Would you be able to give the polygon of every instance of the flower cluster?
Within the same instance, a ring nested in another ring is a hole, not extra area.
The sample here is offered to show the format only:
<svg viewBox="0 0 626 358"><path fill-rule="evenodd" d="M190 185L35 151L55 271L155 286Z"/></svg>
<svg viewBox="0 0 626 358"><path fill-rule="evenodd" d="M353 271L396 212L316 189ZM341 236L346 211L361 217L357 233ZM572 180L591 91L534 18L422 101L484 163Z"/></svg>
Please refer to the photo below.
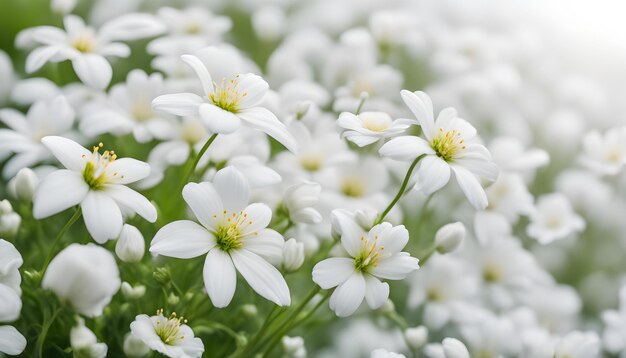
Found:
<svg viewBox="0 0 626 358"><path fill-rule="evenodd" d="M623 264L626 202L626 130L622 80L578 64L562 49L560 35L536 24L539 17L521 4L492 4L488 11L454 1L382 2L335 0L268 2L258 0L197 2L184 0L170 6L145 0L53 0L46 2L7 2L0 12L17 16L0 41L0 338L0 355L100 357L264 357L591 358L607 355L626 357L626 271ZM18 18L25 8L38 16Z"/></svg>

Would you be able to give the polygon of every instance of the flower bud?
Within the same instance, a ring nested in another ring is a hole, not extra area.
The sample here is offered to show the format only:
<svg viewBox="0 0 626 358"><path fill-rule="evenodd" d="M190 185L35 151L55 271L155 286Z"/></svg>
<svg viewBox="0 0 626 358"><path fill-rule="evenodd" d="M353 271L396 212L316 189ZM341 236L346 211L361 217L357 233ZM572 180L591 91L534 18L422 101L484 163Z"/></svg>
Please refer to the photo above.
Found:
<svg viewBox="0 0 626 358"><path fill-rule="evenodd" d="M253 317L257 315L258 314L258 310L255 304L243 304L241 308L243 314L248 317Z"/></svg>
<svg viewBox="0 0 626 358"><path fill-rule="evenodd" d="M304 349L304 340L301 336L294 337L284 336L282 339L282 345L286 356L291 357L295 356L300 351Z"/></svg>
<svg viewBox="0 0 626 358"><path fill-rule="evenodd" d="M98 343L95 334L88 328L84 325L84 321L82 318L78 317L77 325L72 328L70 332L70 344L74 353L74 357L79 358L102 358L106 357L108 348L106 344L102 343Z"/></svg>
<svg viewBox="0 0 626 358"><path fill-rule="evenodd" d="M442 342L444 353L446 358L470 358L469 352L465 346L462 342L454 338L445 338Z"/></svg>
<svg viewBox="0 0 626 358"><path fill-rule="evenodd" d="M117 241L115 251L118 257L125 262L136 263L142 260L145 250L145 241L143 236L139 230L134 226L128 224L124 224Z"/></svg>
<svg viewBox="0 0 626 358"><path fill-rule="evenodd" d="M134 287L132 286L127 282L123 282L121 286L121 291L123 295L126 299L138 299L144 296L146 291L146 287L142 285L138 285Z"/></svg>
<svg viewBox="0 0 626 358"><path fill-rule="evenodd" d="M10 196L17 200L28 203L32 201L35 192L39 184L39 179L35 173L29 168L24 168L19 170L15 177L8 182L7 189Z"/></svg>
<svg viewBox="0 0 626 358"><path fill-rule="evenodd" d="M13 237L17 232L20 226L21 222L21 218L18 214L14 212L12 207L9 201L5 199L5 200L0 201L0 237L7 237L5 238Z"/></svg>
<svg viewBox="0 0 626 358"><path fill-rule="evenodd" d="M124 354L129 357L137 358L145 356L150 352L150 348L140 339L130 333L127 333L124 339L123 348Z"/></svg>
<svg viewBox="0 0 626 358"><path fill-rule="evenodd" d="M109 304L113 295L118 291L121 285L118 268L114 257L108 250L93 244L82 245L78 244L72 244L60 252L50 263L44 275L42 282L42 287L52 291L57 295L60 301L66 304L82 315L90 317L96 317L102 314L104 307Z"/></svg>
<svg viewBox="0 0 626 358"><path fill-rule="evenodd" d="M180 297L174 294L175 293L170 293L170 294L167 299L167 303L170 305L174 306L178 304L180 301Z"/></svg>
<svg viewBox="0 0 626 358"><path fill-rule="evenodd" d="M171 275L169 269L166 267L158 267L153 274L154 279L161 284L164 285L168 284L171 280Z"/></svg>
<svg viewBox="0 0 626 358"><path fill-rule="evenodd" d="M419 327L409 328L404 332L404 337L406 341L410 348L414 350L418 350L428 342L428 329L424 326L417 326Z"/></svg>
<svg viewBox="0 0 626 358"><path fill-rule="evenodd" d="M435 236L435 243L437 251L442 254L448 253L453 251L457 249L463 240L465 236L466 231L464 226L461 222L458 222L445 225L438 230Z"/></svg>
<svg viewBox="0 0 626 358"><path fill-rule="evenodd" d="M321 191L321 186L316 183L308 181L304 181L288 188L285 193L283 199L284 204L288 211L290 220L296 223L301 223L316 224L322 221L322 216L313 206L317 205Z"/></svg>
<svg viewBox="0 0 626 358"><path fill-rule="evenodd" d="M296 271L301 267L304 262L305 255L304 250L304 244L296 241L293 237L285 242L283 249L283 269L287 272L292 272Z"/></svg>

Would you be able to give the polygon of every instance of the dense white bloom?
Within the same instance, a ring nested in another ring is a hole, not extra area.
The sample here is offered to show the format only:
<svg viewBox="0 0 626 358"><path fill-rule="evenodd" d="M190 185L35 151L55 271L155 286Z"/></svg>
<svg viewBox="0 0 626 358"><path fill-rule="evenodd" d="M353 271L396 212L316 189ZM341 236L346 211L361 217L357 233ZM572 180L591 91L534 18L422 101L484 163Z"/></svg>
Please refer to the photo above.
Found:
<svg viewBox="0 0 626 358"><path fill-rule="evenodd" d="M183 93L163 95L153 100L152 104L155 109L180 116L199 116L203 124L209 132L227 134L235 132L240 126L242 121L248 126L262 131L274 138L292 152L296 150L297 144L283 123L279 121L271 111L259 105L267 93L269 86L261 77L250 73L237 75L231 78L222 78L220 82L214 82L206 66L198 57L190 55L183 55L181 59L194 70L202 85L203 97L193 93Z"/></svg>
<svg viewBox="0 0 626 358"><path fill-rule="evenodd" d="M319 184L305 180L290 187L284 192L283 201L284 205L289 215L289 219L295 223L303 223L316 224L322 221L322 215L313 207L319 202L319 198L321 191L321 187Z"/></svg>
<svg viewBox="0 0 626 358"><path fill-rule="evenodd" d="M491 159L489 151L478 141L475 128L466 121L458 117L456 111L452 108L447 108L441 111L435 122L432 101L426 93L418 91L414 93L404 90L400 93L405 103L413 113L417 119L415 123L420 125L426 140L415 136L403 136L395 138L386 143L380 150L381 155L397 160L412 161L423 155L418 173L418 182L415 187L427 194L433 193L443 187L449 181L451 169L455 174L456 180L471 204L477 209L484 209L487 205L487 197L476 175L491 181L495 181L498 175L498 169Z"/></svg>
<svg viewBox="0 0 626 358"><path fill-rule="evenodd" d="M81 132L91 137L107 133L122 135L132 133L137 142L144 143L154 139L166 139L170 137L174 127L171 118L167 118L161 113L155 113L151 106L151 101L164 92L163 77L157 73L148 75L141 70L133 70L128 75L125 83L114 85L110 90L107 98L96 100L85 106L82 110L83 114L80 123Z"/></svg>
<svg viewBox="0 0 626 358"><path fill-rule="evenodd" d="M531 214L530 218L531 222L527 227L527 232L529 236L536 239L542 244L547 244L553 241L565 238L572 234L582 231L585 227L585 220L574 212L568 199L563 194L557 193L543 195L537 200L536 211Z"/></svg>
<svg viewBox="0 0 626 358"><path fill-rule="evenodd" d="M145 242L142 233L134 226L128 224L124 224L117 240L115 251L117 255L122 261L129 262L140 262L143 257L145 250Z"/></svg>
<svg viewBox="0 0 626 358"><path fill-rule="evenodd" d="M200 339L194 336L192 329L186 323L188 321L181 317L177 317L175 312L168 318L163 315L163 310L159 310L155 316L149 316L144 314L136 316L135 320L130 325L132 335L139 339L151 349L170 357L174 358L201 357L204 350L204 345Z"/></svg>
<svg viewBox="0 0 626 358"><path fill-rule="evenodd" d="M41 139L46 136L53 135L75 136L71 131L75 116L74 111L65 97L59 96L49 100L39 101L32 105L26 115L16 110L7 108L0 110L0 121L9 128L0 129L0 158L5 154L16 153L5 165L3 169L3 176L10 179L21 169L25 167L31 167L40 162L51 158L50 153L42 143Z"/></svg>
<svg viewBox="0 0 626 358"><path fill-rule="evenodd" d="M108 349L107 345L104 343L98 343L97 338L91 330L85 326L83 318L77 318L77 324L70 330L70 344L75 358L102 358L106 357Z"/></svg>
<svg viewBox="0 0 626 358"><path fill-rule="evenodd" d="M51 290L56 294L60 301L68 305L79 313L89 317L96 317L101 315L103 310L109 303L115 293L119 290L121 282L117 265L113 256L108 250L93 244L83 245L71 244L52 259L43 277L42 287Z"/></svg>
<svg viewBox="0 0 626 358"><path fill-rule="evenodd" d="M339 127L344 128L343 136L360 147L367 146L385 138L393 137L402 134L410 125L411 120L401 119L393 120L387 113L381 112L363 112L359 114L353 114L348 112L344 112L339 116L338 123Z"/></svg>
<svg viewBox="0 0 626 358"><path fill-rule="evenodd" d="M626 350L626 286L624 286L620 289L619 296L619 310L609 310L602 312L602 319L605 325L604 331L602 337L605 349L613 354L621 354L620 357L624 357Z"/></svg>
<svg viewBox="0 0 626 358"><path fill-rule="evenodd" d="M93 153L68 138L51 136L41 139L44 144L66 169L57 170L44 178L38 188L34 200L33 215L39 219L53 215L75 205L80 204L87 229L96 242L103 243L118 236L122 229L123 221L122 212L134 212L153 223L157 217L156 209L145 197L126 186L148 176L150 168L146 163L130 158L117 159L117 155L112 151L106 151L102 154L98 153L102 145L94 146Z"/></svg>
<svg viewBox="0 0 626 358"><path fill-rule="evenodd" d="M58 28L49 26L41 26L28 29L19 34L16 40L18 46L24 43L34 43L41 46L33 50L26 59L26 71L30 73L35 72L48 62L58 62L70 60L77 75L84 84L100 89L107 87L112 78L112 67L105 57L128 57L131 49L126 45L118 41L128 41L153 36L163 32L164 26L151 15L134 13L118 17L106 23L97 31L93 28L86 25L80 17L73 15L64 16L64 31Z"/></svg>
<svg viewBox="0 0 626 358"><path fill-rule="evenodd" d="M375 309L381 307L386 301L389 296L389 285L380 279L402 280L409 274L419 268L418 260L405 252L401 252L408 242L409 237L408 232L403 225L393 226L389 223L382 223L375 226L368 232L364 230L352 219L343 215L334 215L341 228L341 244L350 257L335 257L324 260L315 265L312 275L314 282L324 289L336 287L329 301L331 309L340 317L346 317L354 313L365 298L370 308Z"/></svg>
<svg viewBox="0 0 626 358"><path fill-rule="evenodd" d="M0 236L9 237L15 236L20 226L21 222L21 218L19 214L14 211L12 206L8 200L5 199L0 201Z"/></svg>
<svg viewBox="0 0 626 358"><path fill-rule="evenodd" d="M587 332L573 331L561 338L554 350L554 358L595 358L600 356L600 340L595 332Z"/></svg>
<svg viewBox="0 0 626 358"><path fill-rule="evenodd" d="M267 261L280 263L283 252L284 239L279 233L267 227L271 220L272 212L267 205L259 203L249 204L249 186L242 174L232 167L227 167L216 174L212 184L208 182L187 184L183 190L183 196L201 225L189 220L176 221L168 224L159 230L152 241L150 249L152 253L179 258L191 258L207 254L203 274L206 291L215 307L227 307L235 294L237 270L257 293L280 306L286 306L290 304L289 288L279 271Z"/></svg>
<svg viewBox="0 0 626 358"><path fill-rule="evenodd" d="M10 195L14 198L23 202L31 203L36 190L39 184L39 179L35 173L29 168L21 168L18 172L14 178L10 180L7 185L7 189Z"/></svg>
<svg viewBox="0 0 626 358"><path fill-rule="evenodd" d="M591 170L602 175L614 175L619 173L623 168L626 163L626 126L609 130L603 135L596 131L587 134L583 139L583 153L581 159L582 164Z"/></svg>

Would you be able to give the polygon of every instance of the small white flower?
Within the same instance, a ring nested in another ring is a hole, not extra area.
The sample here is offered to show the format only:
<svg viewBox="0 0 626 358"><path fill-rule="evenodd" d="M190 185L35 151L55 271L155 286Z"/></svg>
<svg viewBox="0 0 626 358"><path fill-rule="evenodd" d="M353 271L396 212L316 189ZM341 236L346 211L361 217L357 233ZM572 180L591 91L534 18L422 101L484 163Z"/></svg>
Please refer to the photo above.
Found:
<svg viewBox="0 0 626 358"><path fill-rule="evenodd" d="M626 351L626 286L623 286L619 292L619 310L607 310L602 313L602 320L605 325L604 331L602 336L605 349L612 354L619 354L624 355Z"/></svg>
<svg viewBox="0 0 626 358"><path fill-rule="evenodd" d="M417 350L424 346L428 341L428 329L424 326L419 326L417 327L408 328L404 332L404 336L405 340L411 349Z"/></svg>
<svg viewBox="0 0 626 358"><path fill-rule="evenodd" d="M156 315L150 317L144 314L136 316L135 320L130 325L131 331L134 336L142 341L151 349L170 357L174 358L201 357L204 350L204 346L200 338L195 337L191 328L186 323L188 321L181 317L177 317L175 312L168 318L163 315L163 310L159 310Z"/></svg>
<svg viewBox="0 0 626 358"><path fill-rule="evenodd" d="M13 211L13 207L8 200L5 199L0 201L0 236L9 237L15 236L20 227L21 221L21 217L17 213Z"/></svg>
<svg viewBox="0 0 626 358"><path fill-rule="evenodd" d="M41 26L27 29L20 33L16 41L18 45L28 41L41 46L34 49L26 59L26 72L32 73L38 70L47 62L58 62L70 60L77 75L84 84L100 89L107 87L112 77L112 67L105 57L129 57L130 49L127 45L117 41L127 41L154 36L164 31L164 26L151 15L134 13L118 17L106 23L97 31L93 28L86 25L80 17L73 15L64 16L64 31L58 28L49 26Z"/></svg>
<svg viewBox="0 0 626 358"><path fill-rule="evenodd" d="M145 242L142 233L134 226L128 224L124 224L117 241L115 249L116 254L122 261L135 263L140 262L143 257L145 250Z"/></svg>
<svg viewBox="0 0 626 358"><path fill-rule="evenodd" d="M157 217L156 209L143 195L125 186L149 176L150 168L146 163L130 158L117 159L117 155L112 151L106 151L102 154L98 153L103 144L94 147L92 153L72 140L61 137L52 136L41 139L44 144L67 169L60 169L46 176L39 185L34 200L33 214L35 218L40 219L50 216L76 205L80 204L87 229L95 241L102 244L108 240L118 237L123 225L122 210L135 212L150 222L155 222Z"/></svg>
<svg viewBox="0 0 626 358"><path fill-rule="evenodd" d="M18 172L14 178L10 180L6 188L11 196L16 199L23 202L30 203L32 200L36 190L39 184L39 179L35 173L29 168L21 168Z"/></svg>
<svg viewBox="0 0 626 358"><path fill-rule="evenodd" d="M387 138L396 136L401 134L410 127L410 120L400 119L394 120L387 114L383 112L363 112L357 115L348 112L344 112L339 115L338 126L344 129L343 136L360 147L366 146Z"/></svg>
<svg viewBox="0 0 626 358"><path fill-rule="evenodd" d="M228 167L216 173L213 183L188 183L183 190L183 196L201 225L189 220L181 220L170 223L159 230L152 241L150 252L166 256L180 258L191 258L207 254L203 272L205 287L214 307L227 307L235 294L237 270L257 293L280 306L286 306L290 304L289 288L279 271L267 261L280 263L283 252L284 239L279 233L267 227L271 220L272 212L267 205L260 203L249 204L249 186L242 174L232 167Z"/></svg>
<svg viewBox="0 0 626 358"><path fill-rule="evenodd" d="M531 237L536 239L542 244L547 244L556 240L565 238L572 234L582 231L586 227L584 219L575 213L568 199L563 194L557 193L542 196L538 199L535 212L530 217L531 222L527 227L527 234Z"/></svg>
<svg viewBox="0 0 626 358"><path fill-rule="evenodd" d="M118 267L112 254L107 250L99 246L92 244L85 245L71 244L54 257L47 269L42 280L42 288L51 290L56 294L60 301L68 305L79 313L89 317L96 317L101 315L103 310L109 303L115 293L119 290L121 283Z"/></svg>
<svg viewBox="0 0 626 358"><path fill-rule="evenodd" d="M335 215L341 227L341 244L351 257L336 257L327 259L320 262L314 267L312 275L314 282L324 289L336 287L329 301L330 307L339 317L346 317L354 313L365 299L371 309L377 309L385 303L389 295L389 285L380 279L402 280L410 273L419 268L418 261L407 253L401 251L408 242L409 236L408 232L403 225L393 227L391 224L385 222L375 226L366 233L356 222L343 215L339 216Z"/></svg>
<svg viewBox="0 0 626 358"><path fill-rule="evenodd" d="M292 238L285 242L283 252L283 256L282 265L283 269L287 272L291 272L296 271L301 267L304 262L305 256L305 247L304 243L299 242Z"/></svg>
<svg viewBox="0 0 626 358"><path fill-rule="evenodd" d="M595 358L600 356L600 340L595 332L587 332L573 331L562 337L555 347L554 358Z"/></svg>
<svg viewBox="0 0 626 358"><path fill-rule="evenodd" d="M452 170L455 174L456 180L467 198L474 208L483 209L488 205L487 197L477 177L482 177L490 181L495 181L498 175L498 168L493 162L489 152L478 140L476 130L473 126L463 119L457 117L457 112L452 108L447 108L441 111L435 122L432 101L426 93L403 90L401 94L405 103L417 118L416 124L420 125L426 140L415 136L401 136L391 140L381 147L380 154L397 160L412 161L424 154L418 172L418 181L417 188L427 194L433 193L447 184Z"/></svg>
<svg viewBox="0 0 626 358"><path fill-rule="evenodd" d="M448 224L441 227L436 233L434 242L436 246L438 252L443 254L453 252L458 248L465 237L466 230L464 225L460 222L456 222L454 223Z"/></svg>
<svg viewBox="0 0 626 358"><path fill-rule="evenodd" d="M83 319L79 317L78 320L77 325L73 327L70 332L70 344L75 358L102 358L106 357L108 348L105 343L98 343L96 335L91 330L85 326Z"/></svg>
<svg viewBox="0 0 626 358"><path fill-rule="evenodd" d="M587 134L583 139L583 146L584 152L581 158L582 164L596 173L603 175L614 175L619 173L626 164L626 127L612 129L608 131L603 135L596 131Z"/></svg>
<svg viewBox="0 0 626 358"><path fill-rule="evenodd" d="M291 151L295 151L298 145L283 123L279 121L273 113L264 107L259 106L269 88L268 84L260 77L251 73L237 75L231 78L223 78L218 82L214 82L206 66L198 57L190 55L184 55L180 58L193 69L200 80L203 91L203 97L193 93L182 93L162 95L153 100L152 104L155 109L180 116L199 116L202 122L209 132L226 134L235 132L241 125L242 120L246 125L264 132L278 141Z"/></svg>
<svg viewBox="0 0 626 358"><path fill-rule="evenodd" d="M294 337L284 336L281 341L283 349L285 353L285 358L306 358L307 355L306 350L304 343L304 339L298 336Z"/></svg>
<svg viewBox="0 0 626 358"><path fill-rule="evenodd" d="M286 191L283 197L283 202L288 212L290 220L296 223L301 223L316 224L322 221L322 217L318 210L313 207L318 204L321 191L321 186L316 183L304 180L300 183L289 187Z"/></svg>

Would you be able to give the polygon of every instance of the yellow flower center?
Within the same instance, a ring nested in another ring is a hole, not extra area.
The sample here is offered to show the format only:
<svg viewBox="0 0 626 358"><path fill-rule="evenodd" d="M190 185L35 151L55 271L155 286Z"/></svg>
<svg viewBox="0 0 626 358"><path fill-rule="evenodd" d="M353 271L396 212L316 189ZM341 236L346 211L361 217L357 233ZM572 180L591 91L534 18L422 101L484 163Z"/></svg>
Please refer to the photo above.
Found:
<svg viewBox="0 0 626 358"><path fill-rule="evenodd" d="M439 133L431 142L431 146L436 153L437 156L446 161L450 161L458 155L460 151L465 150L466 146L464 140L461 135L457 130L453 130L444 132L443 128L439 128Z"/></svg>
<svg viewBox="0 0 626 358"><path fill-rule="evenodd" d="M154 113L152 110L150 101L139 100L133 104L132 111L133 118L138 122L144 122L149 120L154 117Z"/></svg>
<svg viewBox="0 0 626 358"><path fill-rule="evenodd" d="M162 342L169 345L172 345L177 342L175 341L182 340L186 337L180 333L180 329L181 323L185 325L188 321L182 317L177 317L176 313L173 311L168 320L163 323L162 324L162 320L157 320L155 324L155 332ZM159 309L161 310L157 310L157 315L164 318L163 313L163 309Z"/></svg>
<svg viewBox="0 0 626 358"><path fill-rule="evenodd" d="M217 106L229 112L236 113L239 111L239 105L241 100L249 94L246 91L240 92L238 88L239 80L239 74L230 80L223 79L220 85L214 82L214 92L209 95L209 99Z"/></svg>
<svg viewBox="0 0 626 358"><path fill-rule="evenodd" d="M616 148L612 148L606 155L606 160L610 162L618 163L622 161L624 159L620 150Z"/></svg>
<svg viewBox="0 0 626 358"><path fill-rule="evenodd" d="M486 265L483 269L483 277L485 281L490 282L499 282L502 277L502 273L501 269L495 264L491 263Z"/></svg>
<svg viewBox="0 0 626 358"><path fill-rule="evenodd" d="M348 175L343 178L341 188L342 193L347 196L352 197L362 197L365 193L365 186L363 182L362 178L356 176Z"/></svg>
<svg viewBox="0 0 626 358"><path fill-rule="evenodd" d="M392 120L389 116L378 113L370 113L366 112L359 115L365 128L370 130L374 132L380 132L388 129L391 124Z"/></svg>
<svg viewBox="0 0 626 358"><path fill-rule="evenodd" d="M378 235L375 235L373 239L369 238L369 239L364 236L361 236L362 248L361 252L358 257L355 258L354 266L357 271L367 272L371 267L377 267L380 256L384 251L384 246L378 244Z"/></svg>
<svg viewBox="0 0 626 358"><path fill-rule="evenodd" d="M83 53L88 53L93 51L95 47L96 43L93 33L89 31L86 31L74 38L71 44L75 49Z"/></svg>
<svg viewBox="0 0 626 358"><path fill-rule="evenodd" d="M115 172L109 175L107 172L107 167L116 160L117 156L112 150L107 150L102 154L99 153L100 148L104 146L100 142L98 146L94 146L92 154L83 171L83 178L92 190L96 190L101 189L102 185L106 184L111 177L115 177L119 175L119 173ZM122 174L119 178L125 178ZM86 158L86 154L81 157Z"/></svg>
<svg viewBox="0 0 626 358"><path fill-rule="evenodd" d="M202 28L199 23L193 22L192 22L185 27L185 33L191 35L199 34L201 32Z"/></svg>
<svg viewBox="0 0 626 358"><path fill-rule="evenodd" d="M313 172L318 171L322 166L323 162L321 156L314 154L304 154L300 156L300 163L303 168L308 171Z"/></svg>
<svg viewBox="0 0 626 358"><path fill-rule="evenodd" d="M249 232L245 234L243 232L246 227L253 224L253 222L248 216L248 214L242 211L232 213L227 210L223 210L221 219L217 229L214 234L216 239L216 244L219 249L225 252L228 252L234 249L240 249L243 245L242 238L251 235L258 235L258 232ZM213 215L214 220L218 218L218 215Z"/></svg>

